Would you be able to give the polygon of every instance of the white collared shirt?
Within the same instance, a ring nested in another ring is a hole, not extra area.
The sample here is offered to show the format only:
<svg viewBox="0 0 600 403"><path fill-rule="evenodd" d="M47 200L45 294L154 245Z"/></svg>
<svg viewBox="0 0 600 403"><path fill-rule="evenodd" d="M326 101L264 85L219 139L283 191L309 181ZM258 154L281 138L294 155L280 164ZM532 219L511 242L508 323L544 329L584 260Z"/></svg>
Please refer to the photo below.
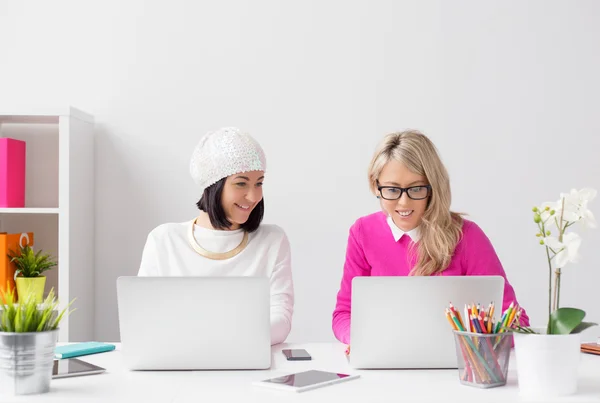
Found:
<svg viewBox="0 0 600 403"><path fill-rule="evenodd" d="M387 222L392 232L393 237L396 242L401 239L403 235L407 235L411 238L414 243L418 242L420 238L420 234L419 227L417 227L407 232L404 231L397 227L392 218L393 217L387 216Z"/></svg>

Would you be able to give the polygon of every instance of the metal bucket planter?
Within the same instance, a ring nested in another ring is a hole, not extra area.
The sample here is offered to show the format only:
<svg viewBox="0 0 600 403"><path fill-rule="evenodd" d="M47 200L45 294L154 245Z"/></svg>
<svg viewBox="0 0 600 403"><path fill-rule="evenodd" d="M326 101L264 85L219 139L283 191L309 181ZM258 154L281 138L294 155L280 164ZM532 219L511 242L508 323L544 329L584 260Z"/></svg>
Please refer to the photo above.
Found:
<svg viewBox="0 0 600 403"><path fill-rule="evenodd" d="M54 359L54 353L58 337L58 329L50 331L23 333L0 332L0 395L20 395L45 393L49 391Z"/></svg>

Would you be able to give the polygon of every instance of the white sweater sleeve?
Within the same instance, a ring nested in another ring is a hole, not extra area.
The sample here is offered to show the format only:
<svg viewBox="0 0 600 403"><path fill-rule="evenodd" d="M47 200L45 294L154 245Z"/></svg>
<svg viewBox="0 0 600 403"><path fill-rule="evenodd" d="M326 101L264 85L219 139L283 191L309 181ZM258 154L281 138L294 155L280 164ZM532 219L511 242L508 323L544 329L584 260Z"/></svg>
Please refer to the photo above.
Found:
<svg viewBox="0 0 600 403"><path fill-rule="evenodd" d="M148 235L147 240L142 253L142 257L140 266L138 276L159 276L158 264L157 247L154 237L152 232Z"/></svg>
<svg viewBox="0 0 600 403"><path fill-rule="evenodd" d="M284 342L290 332L292 320L294 300L294 295L292 274L291 267L291 254L290 245L287 237L284 233L278 252L275 266L270 278L270 296L271 336L271 343L272 345Z"/></svg>

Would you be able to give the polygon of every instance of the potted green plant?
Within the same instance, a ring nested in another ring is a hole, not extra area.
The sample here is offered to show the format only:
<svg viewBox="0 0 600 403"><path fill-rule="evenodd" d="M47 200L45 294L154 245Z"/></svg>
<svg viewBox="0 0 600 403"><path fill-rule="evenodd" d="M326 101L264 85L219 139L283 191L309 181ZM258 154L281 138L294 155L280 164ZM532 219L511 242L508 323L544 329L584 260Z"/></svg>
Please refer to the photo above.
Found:
<svg viewBox="0 0 600 403"><path fill-rule="evenodd" d="M33 295L29 295L26 299L20 298L17 304L15 299L14 290L9 287L6 292L0 292L1 301L0 310L0 393L11 395L31 394L48 392L51 379L54 359L54 352L58 336L58 326L68 309L71 304L67 305L62 311L58 311L58 302L55 297L54 288L49 291L47 298L38 304Z"/></svg>
<svg viewBox="0 0 600 403"><path fill-rule="evenodd" d="M571 230L573 226L579 223L591 228L596 226L593 214L588 208L588 203L596 197L595 189L583 189L561 194L558 203L545 203L540 207L533 207L533 218L538 228L536 235L544 249L548 267L548 322L544 328L517 327L513 329L519 388L522 395L544 397L570 395L577 391L578 367L581 354L581 332L597 323L583 322L586 313L582 309L560 306L560 292L562 271L566 265L578 261L578 251L582 238Z"/></svg>
<svg viewBox="0 0 600 403"><path fill-rule="evenodd" d="M39 303L42 301L45 288L46 277L41 274L55 267L57 264L49 254L44 254L42 250L38 250L36 254L29 245L21 246L18 253L11 251L8 257L11 259L10 262L15 264L16 268L15 273L15 281L17 289L18 299L27 298L30 293L34 295L37 302Z"/></svg>

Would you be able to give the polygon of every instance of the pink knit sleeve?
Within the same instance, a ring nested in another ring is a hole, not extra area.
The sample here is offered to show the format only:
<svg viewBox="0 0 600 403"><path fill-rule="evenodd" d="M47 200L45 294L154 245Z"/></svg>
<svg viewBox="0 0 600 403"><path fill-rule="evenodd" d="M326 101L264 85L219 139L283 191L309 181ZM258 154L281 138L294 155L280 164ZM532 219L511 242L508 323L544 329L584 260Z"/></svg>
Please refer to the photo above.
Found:
<svg viewBox="0 0 600 403"><path fill-rule="evenodd" d="M343 343L350 344L351 295L351 291L352 279L357 276L369 276L372 271L365 257L361 241L360 219L350 229L343 272L340 289L337 295L337 301L335 309L333 313L332 327L335 337Z"/></svg>
<svg viewBox="0 0 600 403"><path fill-rule="evenodd" d="M505 281L504 295L502 306L502 313L508 308L511 302L518 304L515 292L508 280L502 265L490 241L481 228L472 222L466 222L463 229L464 259L466 266L466 271L465 275L499 275L503 277ZM520 320L521 326L529 326L529 319L524 309L523 309Z"/></svg>

